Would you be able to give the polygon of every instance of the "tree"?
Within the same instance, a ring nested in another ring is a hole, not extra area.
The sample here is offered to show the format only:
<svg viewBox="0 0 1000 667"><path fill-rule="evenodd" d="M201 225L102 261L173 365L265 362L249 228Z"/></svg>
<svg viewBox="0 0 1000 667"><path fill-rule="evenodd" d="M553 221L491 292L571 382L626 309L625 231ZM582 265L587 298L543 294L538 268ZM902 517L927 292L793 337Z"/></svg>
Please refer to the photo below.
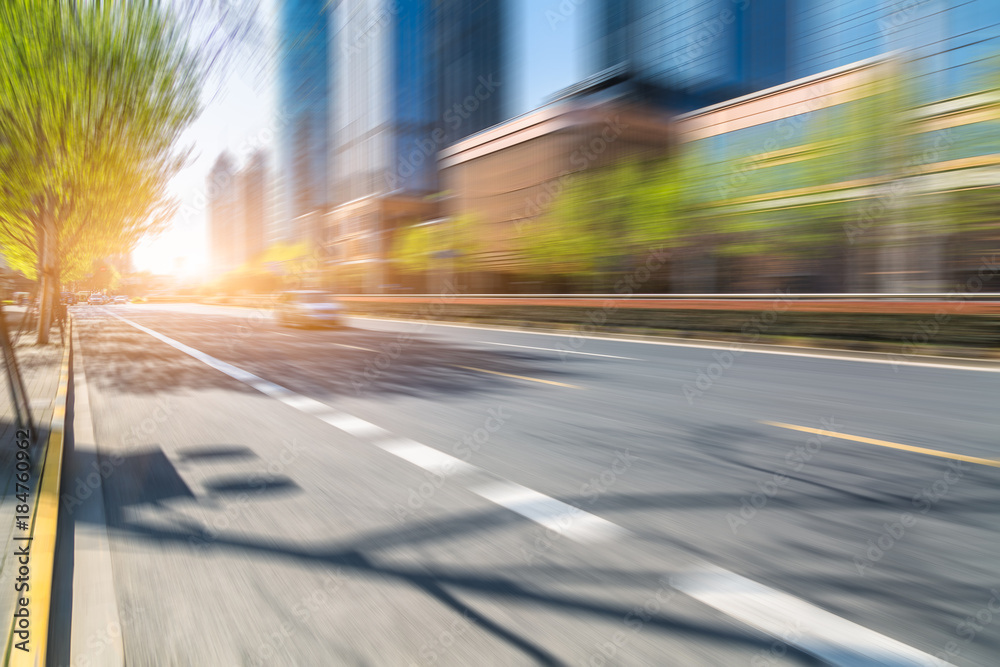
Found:
<svg viewBox="0 0 1000 667"><path fill-rule="evenodd" d="M434 225L416 224L401 229L397 234L391 249L390 256L398 265L403 272L412 274L428 272L433 265L432 253L435 247L435 233Z"/></svg>
<svg viewBox="0 0 1000 667"><path fill-rule="evenodd" d="M46 344L61 281L80 276L95 258L128 252L143 235L158 230L173 213L174 204L166 197L166 183L184 165L186 154L175 149L181 133L198 114L200 88L219 51L217 32L213 30L202 50L189 44L190 21L204 13L197 3L165 0L87 0L6 0L0 4L0 170L7 176L0 188L0 239L9 264L40 280L42 306L37 341Z"/></svg>
<svg viewBox="0 0 1000 667"><path fill-rule="evenodd" d="M654 244L674 245L682 242L687 223L681 211L685 205L682 183L676 161L670 157L649 160L627 159L610 166L576 173L549 210L525 228L520 237L520 250L527 268L535 272L560 275L578 279L592 278L620 263L622 259L633 255Z"/></svg>

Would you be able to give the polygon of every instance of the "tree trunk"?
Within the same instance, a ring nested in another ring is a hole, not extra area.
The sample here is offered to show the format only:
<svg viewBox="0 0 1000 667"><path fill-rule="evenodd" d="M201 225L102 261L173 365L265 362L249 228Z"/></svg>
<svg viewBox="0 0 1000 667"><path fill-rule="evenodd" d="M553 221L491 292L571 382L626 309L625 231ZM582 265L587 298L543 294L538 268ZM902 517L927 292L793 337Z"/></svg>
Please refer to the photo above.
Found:
<svg viewBox="0 0 1000 667"><path fill-rule="evenodd" d="M59 288L58 284L54 284L56 277L55 267L58 260L56 256L57 248L55 236L55 225L47 205L42 205L38 228L39 246L38 260L40 285L39 284L40 305L37 337L36 344L43 345L48 343L54 305L53 294L57 292Z"/></svg>

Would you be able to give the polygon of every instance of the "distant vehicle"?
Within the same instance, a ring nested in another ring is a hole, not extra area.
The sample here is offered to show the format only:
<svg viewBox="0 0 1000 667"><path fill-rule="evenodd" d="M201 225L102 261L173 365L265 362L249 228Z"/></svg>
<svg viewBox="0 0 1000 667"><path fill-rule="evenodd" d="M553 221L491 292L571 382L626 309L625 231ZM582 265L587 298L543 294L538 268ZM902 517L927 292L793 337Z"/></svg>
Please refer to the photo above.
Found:
<svg viewBox="0 0 1000 667"><path fill-rule="evenodd" d="M117 295L119 296L115 296L112 302L114 304L128 304L129 300L127 296L121 295Z"/></svg>
<svg viewBox="0 0 1000 667"><path fill-rule="evenodd" d="M71 292L62 292L61 295L61 303L68 305L76 305L76 295Z"/></svg>
<svg viewBox="0 0 1000 667"><path fill-rule="evenodd" d="M105 296L98 294L91 294L87 301L88 305L104 305L105 301Z"/></svg>
<svg viewBox="0 0 1000 667"><path fill-rule="evenodd" d="M289 325L315 325L333 327L344 327L344 308L331 293L315 290L303 290L282 293L279 297L275 312L276 319L279 323Z"/></svg>

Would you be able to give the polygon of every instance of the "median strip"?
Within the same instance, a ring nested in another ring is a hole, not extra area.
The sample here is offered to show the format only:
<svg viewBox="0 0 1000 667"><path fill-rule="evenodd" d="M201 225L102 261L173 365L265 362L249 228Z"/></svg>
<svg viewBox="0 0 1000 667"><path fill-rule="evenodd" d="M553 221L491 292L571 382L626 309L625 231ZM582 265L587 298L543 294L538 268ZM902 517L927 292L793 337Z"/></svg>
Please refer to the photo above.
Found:
<svg viewBox="0 0 1000 667"><path fill-rule="evenodd" d="M954 453L881 440L801 426L776 422L762 421L760 423L776 427L869 444L906 451L993 467L1000 467L1000 460L968 456Z"/></svg>

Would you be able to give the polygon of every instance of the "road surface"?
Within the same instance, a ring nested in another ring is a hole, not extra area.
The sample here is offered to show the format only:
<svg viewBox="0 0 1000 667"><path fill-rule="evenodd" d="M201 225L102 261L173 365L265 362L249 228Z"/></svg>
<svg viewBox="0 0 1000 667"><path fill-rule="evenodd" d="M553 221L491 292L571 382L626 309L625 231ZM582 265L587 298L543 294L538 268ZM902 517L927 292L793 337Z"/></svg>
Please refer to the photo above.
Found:
<svg viewBox="0 0 1000 667"><path fill-rule="evenodd" d="M100 459L78 462L64 489L63 507L88 494L87 471L101 473L117 612L128 665L999 665L1000 658L1000 454L998 406L1000 373L870 355L787 354L356 318L342 331L278 327L266 311L185 304L74 308Z"/></svg>

